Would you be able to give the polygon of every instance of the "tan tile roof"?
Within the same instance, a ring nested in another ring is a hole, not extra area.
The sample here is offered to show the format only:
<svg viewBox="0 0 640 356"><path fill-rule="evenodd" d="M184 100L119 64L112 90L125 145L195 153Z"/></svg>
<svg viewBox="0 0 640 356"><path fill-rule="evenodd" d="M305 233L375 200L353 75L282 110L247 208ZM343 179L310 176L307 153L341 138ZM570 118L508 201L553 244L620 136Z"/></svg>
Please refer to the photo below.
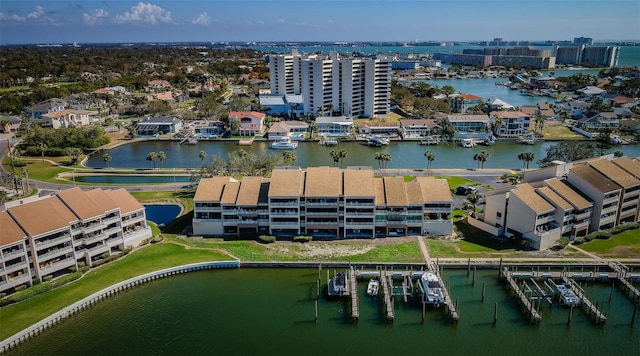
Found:
<svg viewBox="0 0 640 356"><path fill-rule="evenodd" d="M65 109L63 110L47 113L48 114L43 114L42 117L51 118L58 118L66 116L70 114L81 115L87 115L91 113L90 111L86 111L69 109Z"/></svg>
<svg viewBox="0 0 640 356"><path fill-rule="evenodd" d="M384 188L384 183L382 178L374 178L375 201L376 206L377 205L385 205L386 203Z"/></svg>
<svg viewBox="0 0 640 356"><path fill-rule="evenodd" d="M31 236L35 236L43 234L47 232L58 230L70 226L71 222L77 221L75 215L56 197L50 197L45 199L36 201L26 204L15 206L8 209L9 212L23 229L26 232Z"/></svg>
<svg viewBox="0 0 640 356"><path fill-rule="evenodd" d="M536 190L553 205L558 207L566 211L573 209L573 206L564 199L550 188L545 186L546 187L537 188Z"/></svg>
<svg viewBox="0 0 640 356"><path fill-rule="evenodd" d="M194 196L194 201L220 201L225 184L232 180L230 177L222 176L220 177L204 178L199 181L196 192Z"/></svg>
<svg viewBox="0 0 640 356"><path fill-rule="evenodd" d="M7 211L0 211L0 246L8 245L22 240L26 238L26 234L20 227L12 218Z"/></svg>
<svg viewBox="0 0 640 356"><path fill-rule="evenodd" d="M297 197L301 196L303 192L303 188L305 172L301 170L277 169L272 171L268 195L270 197Z"/></svg>
<svg viewBox="0 0 640 356"><path fill-rule="evenodd" d="M423 201L441 201L452 202L453 200L449 186L445 179L438 179L431 177L418 177L415 179L419 182L422 189Z"/></svg>
<svg viewBox="0 0 640 356"><path fill-rule="evenodd" d="M81 188L77 187L75 188L59 191L57 195L60 200L77 215L80 219L85 220L97 217L103 215L104 212Z"/></svg>
<svg viewBox="0 0 640 356"><path fill-rule="evenodd" d="M144 208L144 206L127 191L122 188L116 190L106 191L110 198L114 201L120 206L120 210L121 214L130 213Z"/></svg>
<svg viewBox="0 0 640 356"><path fill-rule="evenodd" d="M590 165L601 173L608 178L620 186L626 188L632 187L640 184L640 180L631 174L610 161L605 159L589 162Z"/></svg>
<svg viewBox="0 0 640 356"><path fill-rule="evenodd" d="M93 189L89 191L85 192L99 207L104 212L116 210L119 208L118 204L110 198L106 192L102 189L96 188L98 189Z"/></svg>
<svg viewBox="0 0 640 356"><path fill-rule="evenodd" d="M497 112L492 112L492 116L495 116L503 118L518 118L527 117L531 116L521 111L495 111Z"/></svg>
<svg viewBox="0 0 640 356"><path fill-rule="evenodd" d="M624 156L613 160L613 163L630 173L637 178L640 178L640 163L636 160L631 159L628 157Z"/></svg>
<svg viewBox="0 0 640 356"><path fill-rule="evenodd" d="M374 173L372 169L346 169L343 174L344 180L344 197L371 197L375 196L374 179Z"/></svg>
<svg viewBox="0 0 640 356"><path fill-rule="evenodd" d="M405 189L407 197L407 203L410 205L423 205L424 203L423 193L421 185L417 180L413 180L413 181L405 183Z"/></svg>
<svg viewBox="0 0 640 356"><path fill-rule="evenodd" d="M553 190L563 198L571 204L578 210L583 210L589 208L593 206L590 202L576 191L564 182L557 178L552 178L544 181Z"/></svg>
<svg viewBox="0 0 640 356"><path fill-rule="evenodd" d="M407 205L408 201L407 197L407 193L405 189L405 183L403 177L383 177L385 196L386 204L389 206L402 206Z"/></svg>
<svg viewBox="0 0 640 356"><path fill-rule="evenodd" d="M221 204L235 204L238 193L240 186L240 182L235 181L233 182L229 182L225 184L221 199Z"/></svg>
<svg viewBox="0 0 640 356"><path fill-rule="evenodd" d="M577 176L590 183L594 187L603 193L619 190L620 188L619 186L589 165L576 166L575 166L569 170Z"/></svg>
<svg viewBox="0 0 640 356"><path fill-rule="evenodd" d="M530 185L525 183L518 185L515 189L510 192L517 197L525 204L538 214L553 211L554 207L536 193L535 189Z"/></svg>
<svg viewBox="0 0 640 356"><path fill-rule="evenodd" d="M262 181L262 177L244 177L241 181L236 203L239 206L257 206L259 199L260 192Z"/></svg>
<svg viewBox="0 0 640 356"><path fill-rule="evenodd" d="M307 167L304 195L308 197L337 197L342 194L342 174L339 168L335 167Z"/></svg>

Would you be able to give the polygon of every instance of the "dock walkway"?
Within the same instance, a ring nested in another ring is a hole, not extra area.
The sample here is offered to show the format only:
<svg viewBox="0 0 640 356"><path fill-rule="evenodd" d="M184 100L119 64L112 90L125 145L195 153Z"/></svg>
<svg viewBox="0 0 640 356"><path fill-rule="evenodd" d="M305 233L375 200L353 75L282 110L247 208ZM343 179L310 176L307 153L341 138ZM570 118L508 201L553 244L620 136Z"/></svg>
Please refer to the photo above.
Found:
<svg viewBox="0 0 640 356"><path fill-rule="evenodd" d="M525 308L529 316L534 323L539 323L541 319L539 312L534 308L533 304L527 297L523 291L518 287L517 283L513 277L511 272L508 271L504 273L504 276L512 289L513 289L520 302Z"/></svg>
<svg viewBox="0 0 640 356"><path fill-rule="evenodd" d="M459 322L459 317L456 306L450 296L447 288L439 272L439 269L437 265L433 263L428 263L428 269L438 277L440 285L442 286L442 290L446 307L447 307L447 313L451 321L455 323Z"/></svg>
<svg viewBox="0 0 640 356"><path fill-rule="evenodd" d="M618 262L612 262L608 264L617 274L618 278L625 288L627 290L632 294L632 298L636 303L640 304L640 291L636 288L631 283L627 278L628 268L624 265Z"/></svg>
<svg viewBox="0 0 640 356"><path fill-rule="evenodd" d="M393 322L395 317L393 307L393 303L391 297L391 290L388 278L393 278L389 275L384 270L380 272L380 280L383 293L383 298L384 304L386 311L386 316L387 322Z"/></svg>
<svg viewBox="0 0 640 356"><path fill-rule="evenodd" d="M358 291L357 287L357 283L355 270L352 267L349 271L349 282L350 288L349 288L351 300L351 317L352 321L357 321L359 318Z"/></svg>
<svg viewBox="0 0 640 356"><path fill-rule="evenodd" d="M607 318L586 296L584 290L573 280L563 275L562 279L564 283L571 287L572 291L580 298L582 304L587 308L589 316L593 315L596 323L600 324L604 324Z"/></svg>

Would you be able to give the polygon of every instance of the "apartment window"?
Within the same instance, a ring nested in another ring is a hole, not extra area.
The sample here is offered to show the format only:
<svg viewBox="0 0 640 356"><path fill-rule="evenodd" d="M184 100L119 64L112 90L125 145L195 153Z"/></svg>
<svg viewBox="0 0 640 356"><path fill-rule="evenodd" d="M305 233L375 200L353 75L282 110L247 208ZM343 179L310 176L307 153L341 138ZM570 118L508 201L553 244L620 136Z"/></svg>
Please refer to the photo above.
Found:
<svg viewBox="0 0 640 356"><path fill-rule="evenodd" d="M496 218L500 219L502 217L502 213L500 212L496 212Z"/></svg>

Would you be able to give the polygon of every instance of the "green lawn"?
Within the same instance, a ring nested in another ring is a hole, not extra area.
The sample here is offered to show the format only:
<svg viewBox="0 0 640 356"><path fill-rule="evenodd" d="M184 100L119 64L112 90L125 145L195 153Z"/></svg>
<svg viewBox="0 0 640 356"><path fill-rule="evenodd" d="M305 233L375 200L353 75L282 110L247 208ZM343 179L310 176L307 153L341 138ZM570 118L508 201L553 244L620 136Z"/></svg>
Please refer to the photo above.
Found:
<svg viewBox="0 0 640 356"><path fill-rule="evenodd" d="M19 303L0 308L0 341L56 312L102 289L111 285L142 274L162 269L191 263L232 259L227 255L217 250L193 249L186 249L182 246L171 243L162 243L148 246L132 253L122 259L91 271L78 281L34 297Z"/></svg>
<svg viewBox="0 0 640 356"><path fill-rule="evenodd" d="M580 248L586 251L599 254L604 256L621 257L640 257L640 230L636 229L634 230L629 230L613 236L606 240L595 239L578 246Z"/></svg>
<svg viewBox="0 0 640 356"><path fill-rule="evenodd" d="M575 140L584 139L585 137L571 130L570 128L559 123L555 124L546 124L543 128L543 135L546 140Z"/></svg>

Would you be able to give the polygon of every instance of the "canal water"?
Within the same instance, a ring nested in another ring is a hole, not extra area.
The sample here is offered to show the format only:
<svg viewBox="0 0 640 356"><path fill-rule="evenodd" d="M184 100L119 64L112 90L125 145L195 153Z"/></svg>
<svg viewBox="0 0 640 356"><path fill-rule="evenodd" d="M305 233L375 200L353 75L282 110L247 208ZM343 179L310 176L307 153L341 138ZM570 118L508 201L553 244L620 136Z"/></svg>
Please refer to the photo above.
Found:
<svg viewBox="0 0 640 356"><path fill-rule="evenodd" d="M345 150L348 156L342 161L342 166L371 166L377 169L378 163L375 159L376 152L386 152L391 154L392 160L386 164L388 169L422 169L426 167L425 151L429 150L435 154L435 159L432 163L432 169L450 168L475 169L478 162L473 160L473 155L485 149L490 154L484 165L485 168L502 168L513 169L522 168L522 162L517 157L520 152L534 152L535 160L530 164L530 168L537 167L536 161L545 157L547 148L556 142L539 142L533 145L525 145L512 142L500 142L491 146L478 146L474 148L463 148L455 143L448 143L435 146L422 146L417 141L391 142L388 146L373 148L359 142L351 142L342 142L337 146L329 147L313 142L301 142L294 152L297 158L295 165L303 167L333 165L333 161L329 153L333 150ZM270 142L256 141L250 146L239 146L235 141L199 141L197 145L181 145L176 141L166 141L152 140L123 145L109 151L112 157L110 166L118 168L142 168L151 169L152 165L146 159L149 152L165 151L166 157L162 166L166 168L197 168L208 162L213 155L219 155L226 159L229 153L240 149L258 154L282 155L283 151L270 149ZM640 157L640 145L614 146L609 152L621 150L629 157ZM97 168L107 166L99 155L95 155L87 161L87 166ZM206 151L207 157L204 161L199 158L199 151Z"/></svg>
<svg viewBox="0 0 640 356"><path fill-rule="evenodd" d="M450 324L441 309L428 309L422 325L420 306L403 303L399 298L395 303L396 318L391 325L383 321L380 300L365 295L366 282L359 282L360 321L352 324L347 316L350 310L347 300L326 298L326 268L322 272L322 291L318 307L318 321L315 322L314 302L318 273L317 269L242 269L203 271L161 279L123 292L69 318L9 352L10 355L68 354L114 355L207 354L234 355L416 355L420 354L513 355L640 355L640 321L636 319L634 328L630 327L633 304L628 296L616 288L609 303L610 284L584 285L588 296L603 303L608 319L604 326L595 326L581 310L574 309L571 324L567 323L570 310L556 306L541 308L542 318L540 325L531 325L503 282L498 279L496 270L478 270L475 286L465 270L444 270L444 277L453 298L457 300L461 319L457 325ZM498 321L493 325L494 305L498 303ZM485 302L481 301L483 282L486 286Z"/></svg>

